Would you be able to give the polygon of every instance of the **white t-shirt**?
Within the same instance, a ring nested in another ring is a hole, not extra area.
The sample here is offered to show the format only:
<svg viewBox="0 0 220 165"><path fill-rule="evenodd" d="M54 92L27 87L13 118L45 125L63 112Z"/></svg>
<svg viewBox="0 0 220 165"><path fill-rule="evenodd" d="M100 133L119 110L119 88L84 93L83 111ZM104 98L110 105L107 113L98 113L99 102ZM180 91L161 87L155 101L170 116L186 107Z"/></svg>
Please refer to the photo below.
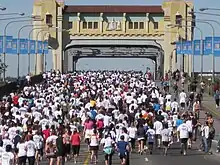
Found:
<svg viewBox="0 0 220 165"><path fill-rule="evenodd" d="M162 141L164 142L168 142L171 135L171 131L168 129L164 129L161 131Z"/></svg>
<svg viewBox="0 0 220 165"><path fill-rule="evenodd" d="M163 126L161 122L160 121L156 121L155 123L154 121L154 127L156 135L157 134L161 134L161 130L163 129Z"/></svg>
<svg viewBox="0 0 220 165"><path fill-rule="evenodd" d="M14 154L11 152L3 152L2 155L1 160L1 164L4 165L11 165L12 163L10 162L12 162L14 158Z"/></svg>
<svg viewBox="0 0 220 165"><path fill-rule="evenodd" d="M153 142L154 144L155 140L155 130L151 129L148 129L147 133L146 133L148 136L148 142Z"/></svg>
<svg viewBox="0 0 220 165"><path fill-rule="evenodd" d="M167 94L166 96L166 100L171 100L172 96L173 95Z"/></svg>
<svg viewBox="0 0 220 165"><path fill-rule="evenodd" d="M107 139L104 138L101 140L101 144L104 144L104 148L111 147L113 146L111 145L115 143L114 142L110 137L105 138Z"/></svg>
<svg viewBox="0 0 220 165"><path fill-rule="evenodd" d="M98 139L98 135L94 135L94 133L90 138L90 146L98 146L99 144Z"/></svg>
<svg viewBox="0 0 220 165"><path fill-rule="evenodd" d="M128 133L130 138L135 138L136 136L137 128L133 127L129 127L128 129Z"/></svg>
<svg viewBox="0 0 220 165"><path fill-rule="evenodd" d="M26 145L26 143L19 143L17 144L18 152L18 157L27 156Z"/></svg>
<svg viewBox="0 0 220 165"><path fill-rule="evenodd" d="M36 146L35 142L31 140L26 142L27 153L27 157L31 157L35 156Z"/></svg>
<svg viewBox="0 0 220 165"><path fill-rule="evenodd" d="M104 122L103 120L104 124L104 127L109 126L111 119L111 117L107 115L104 116Z"/></svg>
<svg viewBox="0 0 220 165"><path fill-rule="evenodd" d="M43 140L44 140L42 136L40 135L34 135L33 138L33 140L37 148L37 149L41 149L43 146Z"/></svg>
<svg viewBox="0 0 220 165"><path fill-rule="evenodd" d="M178 109L178 102L174 101L171 103L171 107L173 111L175 109L176 112Z"/></svg>
<svg viewBox="0 0 220 165"><path fill-rule="evenodd" d="M177 129L178 133L179 131L180 133L179 137L180 135L180 139L185 138L189 138L189 134L190 130L187 124L185 123L181 124Z"/></svg>
<svg viewBox="0 0 220 165"><path fill-rule="evenodd" d="M187 120L186 123L188 125L190 133L191 131L192 133L192 126L193 128L192 121L193 120Z"/></svg>
<svg viewBox="0 0 220 165"><path fill-rule="evenodd" d="M179 95L180 103L185 103L186 101L186 93L185 92L181 92Z"/></svg>

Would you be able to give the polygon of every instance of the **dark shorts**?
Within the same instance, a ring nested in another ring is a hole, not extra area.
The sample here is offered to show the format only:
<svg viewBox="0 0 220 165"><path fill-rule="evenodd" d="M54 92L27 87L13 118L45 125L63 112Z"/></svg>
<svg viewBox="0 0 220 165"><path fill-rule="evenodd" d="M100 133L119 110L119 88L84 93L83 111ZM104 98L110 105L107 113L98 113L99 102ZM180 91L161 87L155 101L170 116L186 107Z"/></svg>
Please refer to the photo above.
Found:
<svg viewBox="0 0 220 165"><path fill-rule="evenodd" d="M119 153L119 157L122 161L122 159L127 159L127 154L126 153L122 154L124 153Z"/></svg>
<svg viewBox="0 0 220 165"><path fill-rule="evenodd" d="M192 138L193 137L193 133L191 132L189 132L189 138Z"/></svg>
<svg viewBox="0 0 220 165"><path fill-rule="evenodd" d="M161 135L160 134L156 134L155 137L156 139L160 139L161 137Z"/></svg>
<svg viewBox="0 0 220 165"><path fill-rule="evenodd" d="M73 155L79 155L80 147L80 145L72 145L72 151Z"/></svg>
<svg viewBox="0 0 220 165"><path fill-rule="evenodd" d="M90 142L89 138L86 138L85 141L85 143L89 145L90 143Z"/></svg>
<svg viewBox="0 0 220 165"><path fill-rule="evenodd" d="M65 144L65 152L66 154L70 154L71 146L70 144Z"/></svg>
<svg viewBox="0 0 220 165"><path fill-rule="evenodd" d="M43 156L43 147L42 149L38 149L38 154L41 156Z"/></svg>
<svg viewBox="0 0 220 165"><path fill-rule="evenodd" d="M186 144L188 140L188 138L181 138L180 141L181 143Z"/></svg>
<svg viewBox="0 0 220 165"><path fill-rule="evenodd" d="M185 107L185 103L182 103L180 104L183 109Z"/></svg>
<svg viewBox="0 0 220 165"><path fill-rule="evenodd" d="M153 145L155 143L153 142L148 142L148 145Z"/></svg>
<svg viewBox="0 0 220 165"><path fill-rule="evenodd" d="M163 141L163 146L168 147L169 143L168 141Z"/></svg>
<svg viewBox="0 0 220 165"><path fill-rule="evenodd" d="M90 150L93 151L98 151L99 150L99 146L90 146Z"/></svg>

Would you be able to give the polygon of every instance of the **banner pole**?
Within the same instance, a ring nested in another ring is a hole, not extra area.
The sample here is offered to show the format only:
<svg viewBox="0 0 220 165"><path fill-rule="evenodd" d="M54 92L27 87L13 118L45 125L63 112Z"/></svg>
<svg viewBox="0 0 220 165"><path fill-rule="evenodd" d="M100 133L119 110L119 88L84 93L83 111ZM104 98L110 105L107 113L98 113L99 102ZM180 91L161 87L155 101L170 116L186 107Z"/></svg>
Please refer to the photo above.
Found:
<svg viewBox="0 0 220 165"><path fill-rule="evenodd" d="M30 74L30 40L28 38L28 74Z"/></svg>

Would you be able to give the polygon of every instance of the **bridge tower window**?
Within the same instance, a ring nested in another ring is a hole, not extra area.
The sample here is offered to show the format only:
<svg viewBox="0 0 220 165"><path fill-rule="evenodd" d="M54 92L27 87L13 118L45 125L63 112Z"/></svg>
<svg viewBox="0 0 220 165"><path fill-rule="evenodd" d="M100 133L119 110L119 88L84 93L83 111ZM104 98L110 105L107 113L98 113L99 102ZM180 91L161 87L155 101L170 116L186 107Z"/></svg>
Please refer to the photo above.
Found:
<svg viewBox="0 0 220 165"><path fill-rule="evenodd" d="M134 29L138 29L138 22L134 22Z"/></svg>
<svg viewBox="0 0 220 165"><path fill-rule="evenodd" d="M133 22L129 22L129 26L128 27L129 29L133 29Z"/></svg>
<svg viewBox="0 0 220 165"><path fill-rule="evenodd" d="M93 29L93 23L92 22L88 22L88 29Z"/></svg>
<svg viewBox="0 0 220 165"><path fill-rule="evenodd" d="M48 26L52 26L52 16L48 11L46 14L46 23Z"/></svg>
<svg viewBox="0 0 220 165"><path fill-rule="evenodd" d="M139 22L139 29L144 29L144 22Z"/></svg>
<svg viewBox="0 0 220 165"><path fill-rule="evenodd" d="M87 22L83 22L83 29L87 29Z"/></svg>
<svg viewBox="0 0 220 165"><path fill-rule="evenodd" d="M94 22L93 24L93 28L96 29L98 29L98 22Z"/></svg>
<svg viewBox="0 0 220 165"><path fill-rule="evenodd" d="M154 29L158 29L159 27L159 26L158 22L153 22L154 25Z"/></svg>

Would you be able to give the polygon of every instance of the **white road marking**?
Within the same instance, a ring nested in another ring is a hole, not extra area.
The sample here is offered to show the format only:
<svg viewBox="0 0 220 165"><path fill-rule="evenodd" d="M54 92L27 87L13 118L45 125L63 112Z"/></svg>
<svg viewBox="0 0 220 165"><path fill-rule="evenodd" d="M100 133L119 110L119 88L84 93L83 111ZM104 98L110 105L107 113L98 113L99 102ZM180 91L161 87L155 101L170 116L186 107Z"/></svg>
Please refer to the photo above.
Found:
<svg viewBox="0 0 220 165"><path fill-rule="evenodd" d="M147 163L149 161L147 157L146 156L145 160Z"/></svg>

